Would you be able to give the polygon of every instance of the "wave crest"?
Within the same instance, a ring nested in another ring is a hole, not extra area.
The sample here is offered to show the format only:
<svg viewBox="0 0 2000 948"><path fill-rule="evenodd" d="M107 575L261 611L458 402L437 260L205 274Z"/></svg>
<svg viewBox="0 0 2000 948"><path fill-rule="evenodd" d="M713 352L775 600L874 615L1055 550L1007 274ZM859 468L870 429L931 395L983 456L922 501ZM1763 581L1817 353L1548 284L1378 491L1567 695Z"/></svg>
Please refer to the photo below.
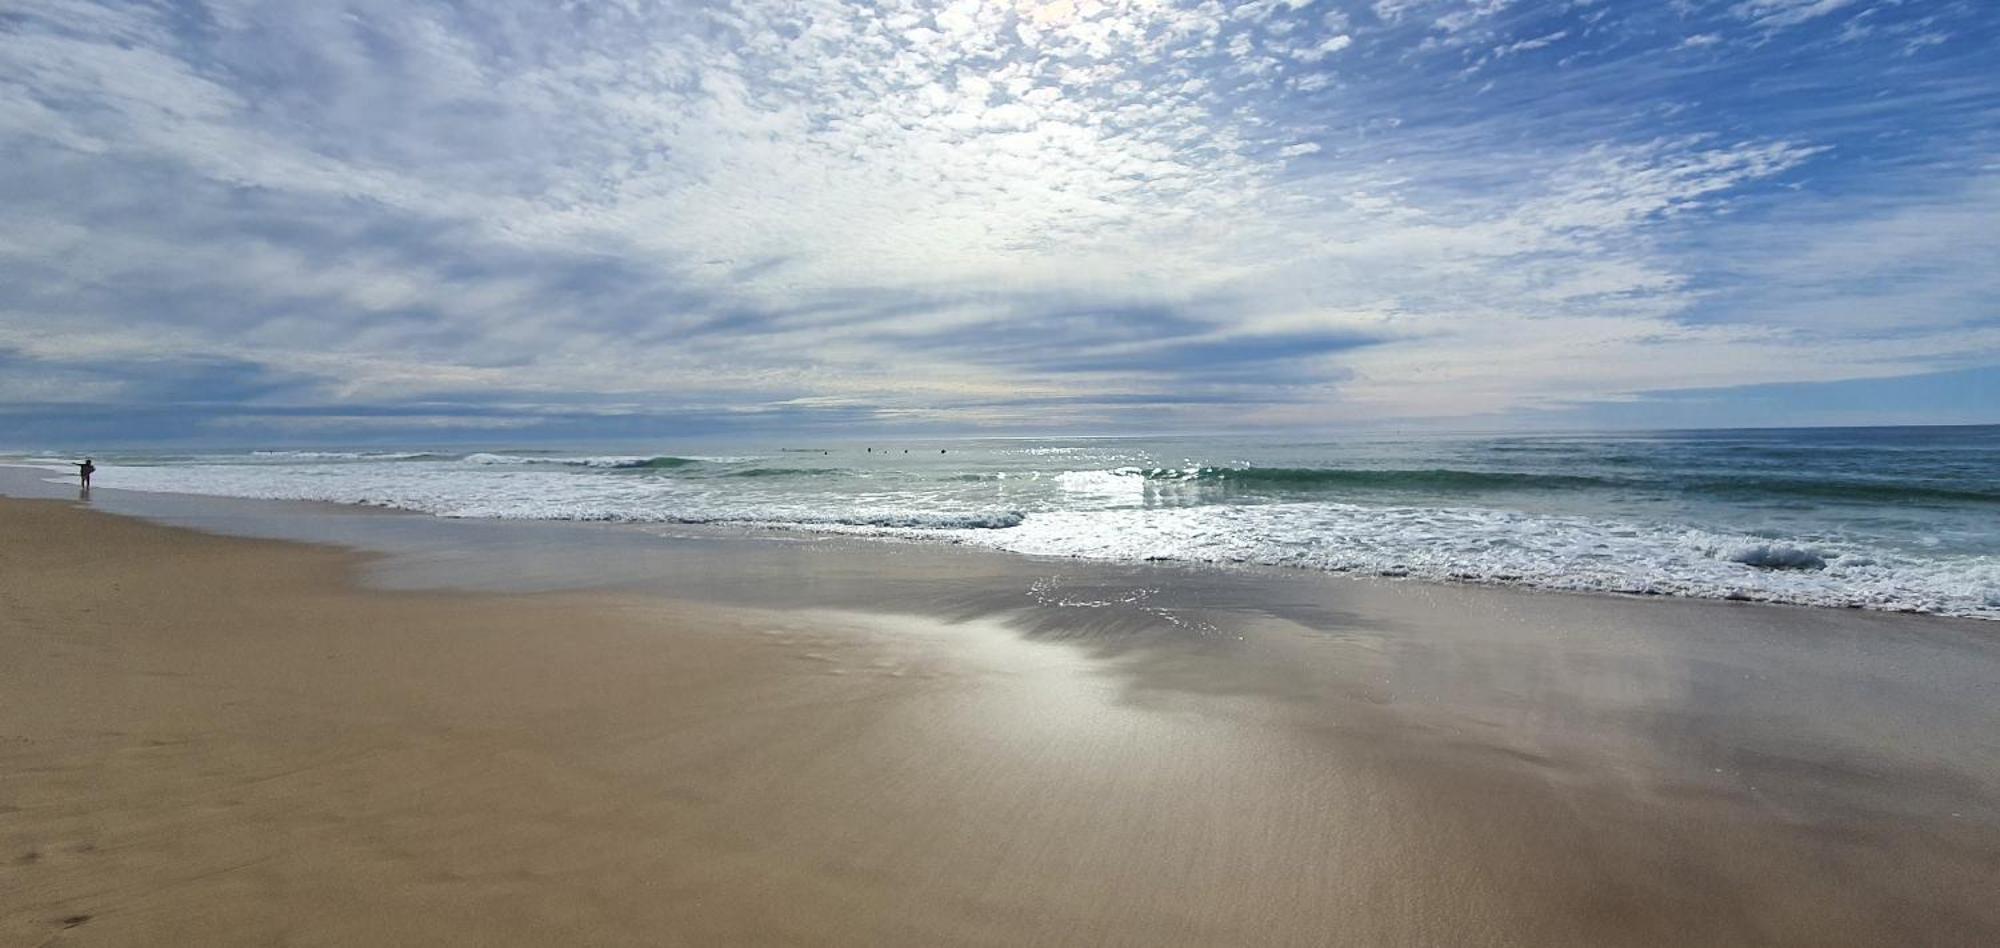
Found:
<svg viewBox="0 0 2000 948"><path fill-rule="evenodd" d="M1350 469L1346 468L1222 467L1205 466L1185 469L1159 468L1150 469L1124 468L1113 473L1139 476L1149 481L1172 483L1209 483L1294 489L1331 488L1384 489L1418 489L1438 491L1462 491L1508 489L1569 489L1614 486L1614 482L1591 476L1555 475L1434 468L1426 469Z"/></svg>
<svg viewBox="0 0 2000 948"><path fill-rule="evenodd" d="M658 469L671 469L704 463L698 459L669 456L612 456L558 457L485 453L474 453L460 459L465 463L483 465L544 465L623 470Z"/></svg>
<svg viewBox="0 0 2000 948"><path fill-rule="evenodd" d="M1754 543L1739 546L1726 552L1722 558L1728 561L1763 569L1786 570L1821 570L1827 567L1827 559L1817 550L1780 543Z"/></svg>

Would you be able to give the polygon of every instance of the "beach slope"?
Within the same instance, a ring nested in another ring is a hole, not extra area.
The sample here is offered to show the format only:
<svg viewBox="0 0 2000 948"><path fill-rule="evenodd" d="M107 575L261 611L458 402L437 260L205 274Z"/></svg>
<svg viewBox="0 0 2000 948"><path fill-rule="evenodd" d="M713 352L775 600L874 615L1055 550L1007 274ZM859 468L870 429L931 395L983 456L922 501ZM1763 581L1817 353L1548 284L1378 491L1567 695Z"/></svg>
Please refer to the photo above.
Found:
<svg viewBox="0 0 2000 948"><path fill-rule="evenodd" d="M1662 695L1593 687L1624 659L1586 622L1560 622L1560 651L1510 652L1417 614L1381 617L1412 644L1263 630L1219 660L1206 646L1109 653L1023 635L997 620L693 604L633 593L472 594L367 590L351 583L362 555L323 547L211 536L42 500L0 500L0 938L6 944L1593 944L1990 944L2000 932L1992 757L1960 752L1950 765L1890 767L1812 739L1808 720L1725 721L1666 713ZM1628 616L1762 616L1575 597L1558 606ZM1723 707L1741 667L1720 658L1676 679ZM1993 738L1909 732L1908 746L1993 749ZM1945 687L1910 719L1966 720L1940 711L1980 697ZM1991 647L1951 646L1960 665L1990 666ZM1894 720L1856 746L1899 742Z"/></svg>

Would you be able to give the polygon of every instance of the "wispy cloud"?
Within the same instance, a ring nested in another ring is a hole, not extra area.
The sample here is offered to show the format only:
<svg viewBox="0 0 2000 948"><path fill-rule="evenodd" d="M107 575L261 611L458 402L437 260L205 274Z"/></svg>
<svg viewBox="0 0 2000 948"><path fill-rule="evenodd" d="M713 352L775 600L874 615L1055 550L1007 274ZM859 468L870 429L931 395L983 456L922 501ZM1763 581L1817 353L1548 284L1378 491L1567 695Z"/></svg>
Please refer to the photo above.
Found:
<svg viewBox="0 0 2000 948"><path fill-rule="evenodd" d="M1825 16L1853 6L1857 0L1748 0L1735 6L1732 11L1735 15L1760 27L1773 28L1792 26Z"/></svg>
<svg viewBox="0 0 2000 948"><path fill-rule="evenodd" d="M1978 59L1997 16L1971 3L1918 12L1825 0L1552 6L1483 1L1314 2L648 3L590 6L281 0L144 5L25 0L0 17L0 353L13 424L165 400L209 424L394 425L399 417L611 429L591 410L616 408L617 425L879 423L1028 427L1330 423L1355 418L1450 418L1622 400L1655 390L1895 375L1999 359L1990 243L1963 238L1997 217L1994 80ZM222 379L223 365L253 368L262 387ZM159 389L160 372L189 374L186 388Z"/></svg>

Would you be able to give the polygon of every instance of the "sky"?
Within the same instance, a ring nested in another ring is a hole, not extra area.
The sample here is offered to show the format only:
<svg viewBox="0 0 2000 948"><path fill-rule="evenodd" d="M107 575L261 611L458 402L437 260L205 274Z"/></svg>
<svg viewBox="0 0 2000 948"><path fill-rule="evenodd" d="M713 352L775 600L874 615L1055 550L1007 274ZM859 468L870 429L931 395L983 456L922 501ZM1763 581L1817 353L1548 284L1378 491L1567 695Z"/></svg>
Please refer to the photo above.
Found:
<svg viewBox="0 0 2000 948"><path fill-rule="evenodd" d="M1258 0L1254 2L615 2L364 0L8 0L0 6L0 446L593 439L795 433L1104 434L1340 430L1353 427L1535 428L2000 422L2000 5L1988 0Z"/></svg>

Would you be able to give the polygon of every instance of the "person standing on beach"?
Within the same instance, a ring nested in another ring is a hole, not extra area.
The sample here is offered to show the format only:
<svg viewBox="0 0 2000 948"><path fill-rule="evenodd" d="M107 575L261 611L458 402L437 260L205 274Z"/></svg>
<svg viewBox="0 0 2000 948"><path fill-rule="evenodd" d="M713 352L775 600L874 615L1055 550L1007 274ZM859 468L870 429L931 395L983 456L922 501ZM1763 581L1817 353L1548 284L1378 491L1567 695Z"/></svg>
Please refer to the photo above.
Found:
<svg viewBox="0 0 2000 948"><path fill-rule="evenodd" d="M86 458L82 463L72 462L74 466L78 467L82 487L87 488L90 486L92 473L94 472L95 468L91 458Z"/></svg>

